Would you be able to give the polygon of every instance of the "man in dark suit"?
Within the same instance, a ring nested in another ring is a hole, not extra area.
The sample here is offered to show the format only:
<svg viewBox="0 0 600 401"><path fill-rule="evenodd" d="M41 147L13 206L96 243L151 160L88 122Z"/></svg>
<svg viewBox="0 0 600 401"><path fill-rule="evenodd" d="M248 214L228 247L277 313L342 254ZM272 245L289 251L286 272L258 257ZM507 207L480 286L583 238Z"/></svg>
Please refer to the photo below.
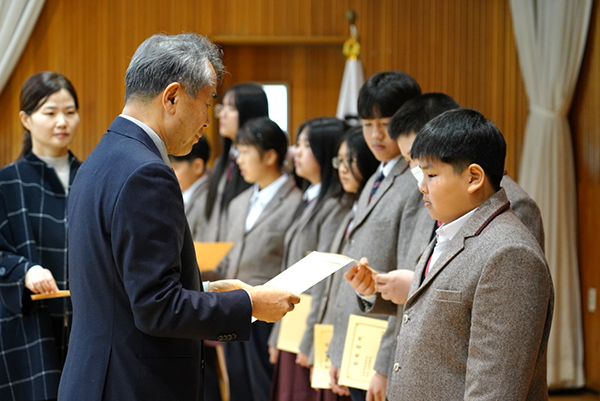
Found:
<svg viewBox="0 0 600 401"><path fill-rule="evenodd" d="M297 296L274 288L249 286L237 280L202 284L196 261L192 239L185 215L181 192L167 155L183 155L189 152L209 122L208 111L216 94L216 85L223 71L220 51L205 38L191 33L175 36L155 35L146 40L136 51L127 70L125 106L121 115L116 118L99 144L85 162L72 188L68 211L70 218L69 247L70 281L74 314L69 351L59 390L60 400L202 400L203 339L226 341L248 339L252 315L262 321L277 321L300 300Z"/></svg>

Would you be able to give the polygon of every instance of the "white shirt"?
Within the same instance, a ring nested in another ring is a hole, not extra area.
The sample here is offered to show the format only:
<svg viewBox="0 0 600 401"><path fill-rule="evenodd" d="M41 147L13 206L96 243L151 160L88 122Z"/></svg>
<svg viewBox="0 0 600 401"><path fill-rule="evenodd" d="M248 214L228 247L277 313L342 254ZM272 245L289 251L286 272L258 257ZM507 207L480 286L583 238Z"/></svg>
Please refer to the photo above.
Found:
<svg viewBox="0 0 600 401"><path fill-rule="evenodd" d="M401 157L401 155L398 156L392 159L387 162L381 162L377 170L377 174L379 175L379 173L383 172L384 177L386 177L390 174L392 170L399 161Z"/></svg>
<svg viewBox="0 0 600 401"><path fill-rule="evenodd" d="M317 184L312 185L303 193L302 200L304 200L310 202L317 198L320 192L321 188L321 183L317 183Z"/></svg>
<svg viewBox="0 0 600 401"><path fill-rule="evenodd" d="M120 117L124 118L134 123L145 131L150 138L157 147L162 159L169 167L173 167L172 166L168 157L166 146L162 140L154 130L147 125L141 121L133 117L124 114L120 114Z"/></svg>
<svg viewBox="0 0 600 401"><path fill-rule="evenodd" d="M195 190L201 185L208 179L208 174L204 174L203 176L199 178L188 188L184 191L182 193L183 200L185 205L187 206L190 201Z"/></svg>
<svg viewBox="0 0 600 401"><path fill-rule="evenodd" d="M471 216L477 209L477 207L459 218L447 224L442 224L436 231L436 243L429 264L430 268L429 273L430 273L434 265L449 243L462 227Z"/></svg>
<svg viewBox="0 0 600 401"><path fill-rule="evenodd" d="M273 199L281 187L288 181L288 174L284 174L260 191L258 187L258 183L254 184L254 189L250 200L248 213L245 224L245 230L246 232L250 231L253 226L260 216L269 202Z"/></svg>
<svg viewBox="0 0 600 401"><path fill-rule="evenodd" d="M57 157L53 157L47 156L42 157L36 155L39 159L43 161L54 169L67 195L69 191L70 166L69 159L69 155Z"/></svg>

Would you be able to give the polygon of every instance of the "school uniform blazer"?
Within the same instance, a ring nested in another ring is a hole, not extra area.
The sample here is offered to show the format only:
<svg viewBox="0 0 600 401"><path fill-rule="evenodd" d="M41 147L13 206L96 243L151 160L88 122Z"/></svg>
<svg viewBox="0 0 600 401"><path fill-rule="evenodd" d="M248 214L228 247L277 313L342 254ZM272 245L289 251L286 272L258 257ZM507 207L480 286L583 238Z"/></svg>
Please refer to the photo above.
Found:
<svg viewBox="0 0 600 401"><path fill-rule="evenodd" d="M202 339L229 341L249 339L252 306L248 294L242 290L223 293L204 293L196 260L192 238L185 216L181 192L174 171L162 161L158 150L148 135L132 121L117 117L96 148L82 165L73 184L69 199L70 232L69 241L70 286L74 315L69 350L59 389L59 400L201 400L203 391L202 354Z"/></svg>
<svg viewBox="0 0 600 401"><path fill-rule="evenodd" d="M534 236L543 250L545 249L545 237L541 213L537 204L510 176L504 175L501 181L500 186L505 189L507 197L510 202L511 208L517 216Z"/></svg>
<svg viewBox="0 0 600 401"><path fill-rule="evenodd" d="M334 236L338 228L340 221L351 208L351 204L344 202L340 202L338 198L328 197L317 210L316 205L316 199L309 204L302 215L294 221L286 233L284 240L284 252L281 272L282 271L297 262L313 251L328 252L330 248ZM269 345L274 346L276 345L279 332L280 323L276 323L269 339ZM310 350L303 346L300 351L304 353ZM312 288L305 293L312 295Z"/></svg>
<svg viewBox="0 0 600 401"><path fill-rule="evenodd" d="M185 214L188 221L193 239L196 240L199 238L199 226L198 222L204 218L205 196L208 191L210 178L210 173L206 172L204 177L199 178L204 180L199 186L195 188L189 201L185 206Z"/></svg>
<svg viewBox="0 0 600 401"><path fill-rule="evenodd" d="M390 173L381 183L374 197L369 204L369 199L378 171L369 179L359 198L353 226L349 232L342 253L357 260L362 257L367 257L371 266L378 271L385 272L397 269L403 262L402 255L403 244L399 237L402 226L402 214L407 200L418 184L408 170L407 162L401 159L394 167ZM334 366L340 367L347 329L347 325L350 314L366 315L357 302L356 292L346 280L340 280L340 284L335 302L334 313L334 334L329 346L328 354ZM387 316L377 315L369 316L387 320ZM347 269L343 269L340 274L344 274Z"/></svg>
<svg viewBox="0 0 600 401"><path fill-rule="evenodd" d="M429 271L429 275L421 282L426 265L434 246L432 241L416 268L402 319L388 397L394 400L548 400L546 376L547 346L553 311L553 289L551 276L543 253L535 239L510 208L503 188L480 206L450 242Z"/></svg>
<svg viewBox="0 0 600 401"><path fill-rule="evenodd" d="M228 214L228 231L225 240L234 242L234 246L219 266L217 273L223 278L236 278L254 286L263 284L280 273L283 255L283 240L286 232L292 223L294 212L300 204L302 193L296 186L294 181L291 177L285 182L265 208L251 229L245 233L245 222L249 211L250 201L254 190L252 186L243 192L230 203Z"/></svg>
<svg viewBox="0 0 600 401"><path fill-rule="evenodd" d="M406 247L403 252L405 260L405 265L416 265L423 252L434 235L437 227L434 220L429 216L428 209L424 207L421 193L417 190L407 203L404 220L412 219L410 223L405 225L405 229L401 235L405 240ZM544 233L540 210L534 200L516 183L508 175L504 175L500 185L505 189L512 210L536 239L543 250L544 246ZM395 342L397 338L404 305L396 305L379 297L369 312L395 315L390 317L388 321L388 327L383 336L375 366L375 370L379 372L391 372L393 353L396 346Z"/></svg>
<svg viewBox="0 0 600 401"><path fill-rule="evenodd" d="M318 323L331 324L331 322L324 322L326 311L333 309L333 302L337 294L337 289L341 280L343 279L343 275L338 271L315 285L311 290L312 299L311 308L306 323L306 329L300 344L300 349L304 354L309 355L311 364L314 356L313 352L314 338L314 325ZM345 239L344 235L348 226L354 215L353 211L349 210L342 220L333 238L329 252L336 253L341 252Z"/></svg>
<svg viewBox="0 0 600 401"><path fill-rule="evenodd" d="M210 219L206 219L205 212L208 190L205 191L198 202L197 208L198 212L195 216L194 221L190 223L192 233L195 241L210 242L222 241L226 231L226 218L225 213L222 213L221 206L222 197L226 182L227 175L225 172L220 178L218 184L217 195Z"/></svg>

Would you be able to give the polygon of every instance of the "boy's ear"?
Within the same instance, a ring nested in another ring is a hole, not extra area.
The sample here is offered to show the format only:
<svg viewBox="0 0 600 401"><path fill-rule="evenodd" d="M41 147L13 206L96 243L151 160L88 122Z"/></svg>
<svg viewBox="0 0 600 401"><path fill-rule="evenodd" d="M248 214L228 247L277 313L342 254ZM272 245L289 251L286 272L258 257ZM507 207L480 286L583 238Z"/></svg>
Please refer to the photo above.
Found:
<svg viewBox="0 0 600 401"><path fill-rule="evenodd" d="M473 163L467 167L468 179L469 180L467 189L469 194L473 194L482 188L487 180L484 169L480 165Z"/></svg>
<svg viewBox="0 0 600 401"><path fill-rule="evenodd" d="M268 149L263 155L263 161L269 165L269 166L277 164L277 160L278 156L275 150L273 149Z"/></svg>
<svg viewBox="0 0 600 401"><path fill-rule="evenodd" d="M192 166L194 174L198 177L202 176L204 174L205 170L205 164L204 160L200 158L197 158L192 161Z"/></svg>

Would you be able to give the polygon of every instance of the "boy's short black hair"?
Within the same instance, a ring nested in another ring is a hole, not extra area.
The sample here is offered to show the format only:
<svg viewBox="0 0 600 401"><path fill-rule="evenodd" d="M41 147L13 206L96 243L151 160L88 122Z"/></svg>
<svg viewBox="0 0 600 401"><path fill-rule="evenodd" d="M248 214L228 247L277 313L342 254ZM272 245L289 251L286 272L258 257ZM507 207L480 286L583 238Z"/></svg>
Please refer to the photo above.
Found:
<svg viewBox="0 0 600 401"><path fill-rule="evenodd" d="M397 140L399 137L408 135L411 133L417 133L431 120L447 110L455 109L460 107L458 103L450 96L442 93L426 93L413 98L405 102L393 116L388 126L388 134L392 140Z"/></svg>
<svg viewBox="0 0 600 401"><path fill-rule="evenodd" d="M196 159L199 158L203 160L206 163L210 157L210 153L211 149L208 141L203 135L196 144L194 144L190 153L184 156L177 156L169 155L170 159L176 161L186 161L191 162Z"/></svg>
<svg viewBox="0 0 600 401"><path fill-rule="evenodd" d="M363 119L384 118L392 117L397 110L408 100L421 94L421 89L417 82L409 75L404 72L398 71L379 72L370 77L360 89L359 94L357 107L359 116Z"/></svg>
<svg viewBox="0 0 600 401"><path fill-rule="evenodd" d="M499 190L504 171L504 164L506 153L506 145L503 135L493 123L485 118L478 110L460 108L447 111L431 120L417 135L411 149L411 158L416 159L437 160L452 165L456 173L460 174L472 163L478 164L484 171L494 189Z"/></svg>

